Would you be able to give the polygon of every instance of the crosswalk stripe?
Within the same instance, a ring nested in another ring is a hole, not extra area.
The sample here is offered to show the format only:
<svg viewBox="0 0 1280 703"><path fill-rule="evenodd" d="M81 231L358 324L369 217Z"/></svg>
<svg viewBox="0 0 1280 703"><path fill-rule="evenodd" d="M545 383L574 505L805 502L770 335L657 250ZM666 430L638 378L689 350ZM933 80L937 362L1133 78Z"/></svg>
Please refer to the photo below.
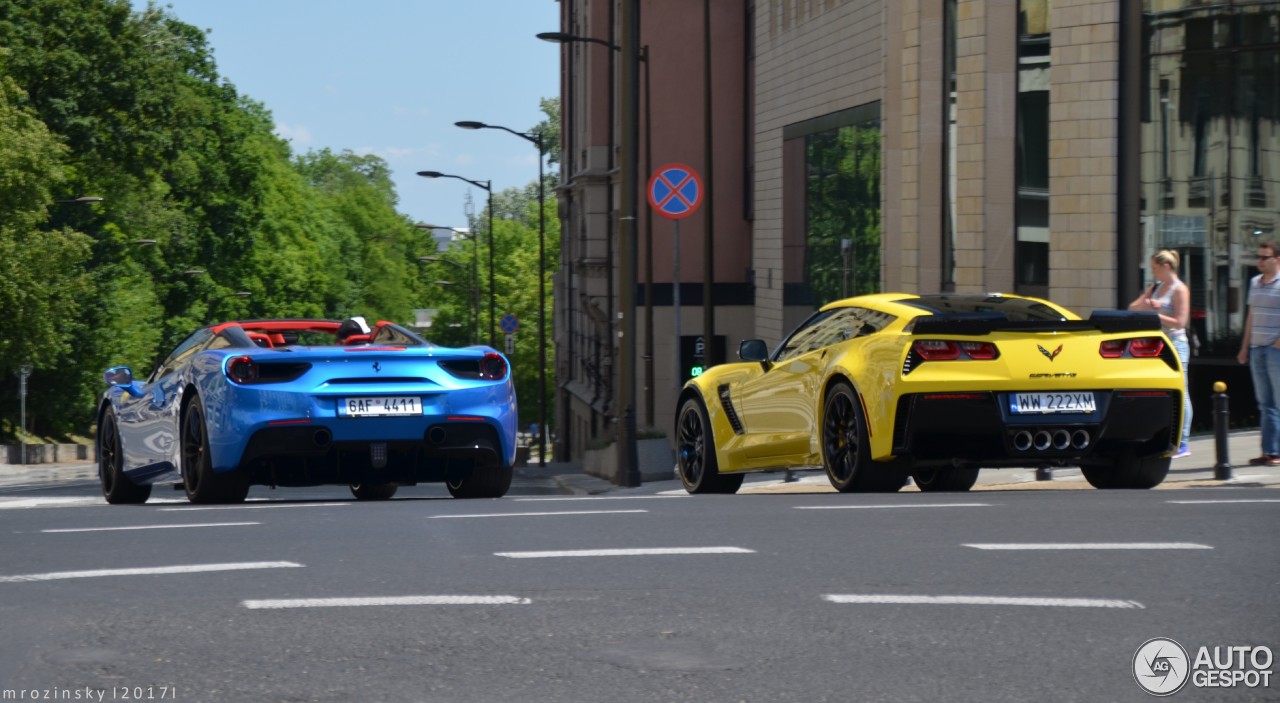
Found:
<svg viewBox="0 0 1280 703"><path fill-rule="evenodd" d="M1226 504L1249 503L1280 503L1280 499L1223 499L1221 500L1176 500L1166 501L1167 503L1176 504Z"/></svg>

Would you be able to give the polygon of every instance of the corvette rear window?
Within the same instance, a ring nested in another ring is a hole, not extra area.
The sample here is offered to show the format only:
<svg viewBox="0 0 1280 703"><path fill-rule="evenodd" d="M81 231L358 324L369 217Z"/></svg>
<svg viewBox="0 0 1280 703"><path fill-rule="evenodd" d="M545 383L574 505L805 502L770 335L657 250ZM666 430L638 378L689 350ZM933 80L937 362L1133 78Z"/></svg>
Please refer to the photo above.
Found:
<svg viewBox="0 0 1280 703"><path fill-rule="evenodd" d="M1060 321L1066 319L1059 311L1038 301L1020 298L980 295L931 295L898 301L904 304L920 308L934 314L975 313L1001 313L1010 321Z"/></svg>

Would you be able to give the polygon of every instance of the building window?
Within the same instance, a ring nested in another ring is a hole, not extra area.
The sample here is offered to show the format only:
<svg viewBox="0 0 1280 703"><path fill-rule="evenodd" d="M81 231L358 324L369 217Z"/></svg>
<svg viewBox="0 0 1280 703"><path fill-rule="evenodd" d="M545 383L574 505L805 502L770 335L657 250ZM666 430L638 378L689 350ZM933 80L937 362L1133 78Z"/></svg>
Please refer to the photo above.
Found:
<svg viewBox="0 0 1280 703"><path fill-rule="evenodd" d="M1237 353L1245 317L1249 278L1257 272L1251 257L1258 242L1280 237L1280 216L1276 206L1280 184L1280 1L1222 0L1213 3L1161 0L1143 0L1143 84L1158 111L1144 113L1140 127L1143 253L1166 248L1179 250L1183 264L1182 277L1192 289L1192 328L1200 356L1230 359Z"/></svg>
<svg viewBox="0 0 1280 703"><path fill-rule="evenodd" d="M957 107L957 0L944 0L943 9L944 15L943 114L943 158L944 176L942 180L942 255L941 259L942 277L942 290L953 291L955 282L955 237L957 222L956 193L957 135L956 129Z"/></svg>
<svg viewBox="0 0 1280 703"><path fill-rule="evenodd" d="M879 291L881 252L881 134L879 118L807 135L805 144L806 202L805 274L815 302L820 305L836 299Z"/></svg>
<svg viewBox="0 0 1280 703"><path fill-rule="evenodd" d="M1051 0L1018 0L1018 93L1016 107L1016 197L1015 214L1017 229L1014 257L1015 273L1015 287L1019 292L1044 293L1048 284L1049 272L1048 262L1050 229L1049 216L1049 121Z"/></svg>

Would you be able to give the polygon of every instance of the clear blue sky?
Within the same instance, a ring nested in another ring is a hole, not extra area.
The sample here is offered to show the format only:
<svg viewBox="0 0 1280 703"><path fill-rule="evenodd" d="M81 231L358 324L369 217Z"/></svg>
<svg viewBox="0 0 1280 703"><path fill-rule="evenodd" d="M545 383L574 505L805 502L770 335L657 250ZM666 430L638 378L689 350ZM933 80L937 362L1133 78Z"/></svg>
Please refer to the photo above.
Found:
<svg viewBox="0 0 1280 703"><path fill-rule="evenodd" d="M183 22L207 30L220 76L234 84L240 93L264 104L274 117L278 134L290 140L296 153L323 148L378 154L390 165L399 199L398 209L416 221L448 226L465 226L464 197L470 190L478 213L485 205L485 192L458 180L418 178L416 170L435 170L479 181L492 180L495 192L537 181L537 151L530 142L498 130L464 130L453 125L458 120L474 120L526 132L544 119L539 100L559 94L559 46L536 39L536 33L559 30L559 3L549 0L176 0L158 2ZM146 0L131 0L135 9L146 8Z"/></svg>

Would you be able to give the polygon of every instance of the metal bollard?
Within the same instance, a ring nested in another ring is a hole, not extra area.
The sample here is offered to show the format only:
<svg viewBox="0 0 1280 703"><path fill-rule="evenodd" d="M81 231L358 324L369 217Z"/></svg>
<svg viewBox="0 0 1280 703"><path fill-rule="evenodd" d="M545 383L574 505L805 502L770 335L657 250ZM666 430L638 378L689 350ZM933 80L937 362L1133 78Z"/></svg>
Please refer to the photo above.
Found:
<svg viewBox="0 0 1280 703"><path fill-rule="evenodd" d="M1213 408L1216 461L1214 468L1214 480L1228 480L1232 478L1231 466L1228 453L1229 397L1226 393L1227 386L1223 381L1214 382Z"/></svg>
<svg viewBox="0 0 1280 703"><path fill-rule="evenodd" d="M1035 481L1049 481L1053 480L1052 468L1048 466L1040 466L1035 469Z"/></svg>

